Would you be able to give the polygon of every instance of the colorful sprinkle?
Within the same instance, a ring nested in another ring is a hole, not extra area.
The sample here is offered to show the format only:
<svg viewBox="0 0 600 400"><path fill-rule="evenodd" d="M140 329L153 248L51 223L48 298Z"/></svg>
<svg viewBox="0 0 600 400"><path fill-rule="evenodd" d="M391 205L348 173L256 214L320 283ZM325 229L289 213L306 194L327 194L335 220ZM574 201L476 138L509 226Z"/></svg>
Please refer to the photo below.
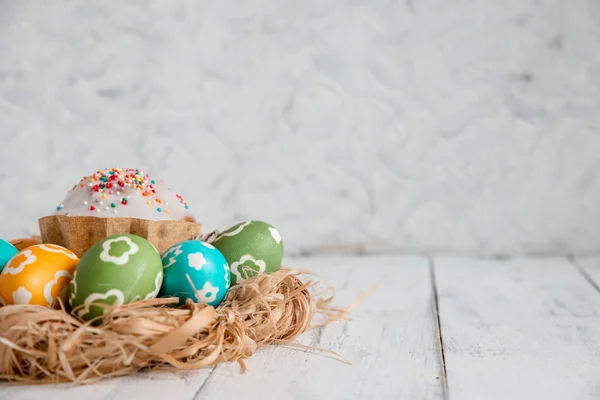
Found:
<svg viewBox="0 0 600 400"><path fill-rule="evenodd" d="M133 196L134 198L140 195L147 198L151 198L156 195L156 190L155 186L157 182L139 169L121 168L109 168L99 170L90 175L84 176L79 183L73 186L72 190L88 187L93 196L90 197L95 200L95 206L89 206L91 211L100 211L98 203L102 204L101 199L110 199L105 208L111 209L116 212L120 203L124 206L129 204L129 200ZM155 197L153 201L147 201L147 205L162 205L155 209L159 212L171 213L170 206L168 210L169 202ZM187 211L188 208L187 203L179 194L175 193L178 203L184 206ZM116 195L118 199L110 198L107 195ZM59 205L56 210L61 210L63 206Z"/></svg>

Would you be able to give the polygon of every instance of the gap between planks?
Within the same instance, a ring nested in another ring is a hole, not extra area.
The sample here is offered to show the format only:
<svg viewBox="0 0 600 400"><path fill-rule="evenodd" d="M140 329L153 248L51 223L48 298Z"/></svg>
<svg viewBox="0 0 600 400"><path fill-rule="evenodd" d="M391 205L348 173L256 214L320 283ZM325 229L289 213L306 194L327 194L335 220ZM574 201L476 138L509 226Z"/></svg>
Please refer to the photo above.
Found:
<svg viewBox="0 0 600 400"><path fill-rule="evenodd" d="M230 398L241 393L242 388L247 399L276 397L280 399L371 398L399 398L446 399L444 378L431 277L427 256L387 256L343 257L321 256L294 261L292 267L311 269L328 282L336 283L336 304L342 306L359 297L376 282L380 287L351 312L350 320L336 322L322 329L308 332L298 340L303 345L313 345L335 351L352 363L347 365L308 352L274 347L262 349L247 361L248 371L245 375L233 374L229 365L219 364L195 399Z"/></svg>
<svg viewBox="0 0 600 400"><path fill-rule="evenodd" d="M433 295L434 314L436 321L437 330L442 367L443 387L443 396L444 400L448 400L448 391L449 393L447 374L443 335L439 309L439 302L437 286L435 274L435 261L433 257L428 257L428 264L430 275L431 290Z"/></svg>
<svg viewBox="0 0 600 400"><path fill-rule="evenodd" d="M573 256L568 256L567 258L572 265L578 270L592 287L600 294L600 282L597 282L591 275L589 269L594 267L587 266L586 260L593 260L592 262L600 266L600 257L582 258L582 263L577 257ZM599 272L598 276L600 279L600 274ZM597 269L600 273L600 268Z"/></svg>
<svg viewBox="0 0 600 400"><path fill-rule="evenodd" d="M600 347L596 339L600 334L600 299L596 285L600 276L600 259L586 261L579 267L565 258L514 258L503 260L483 260L455 257L436 257L434 265L436 288L448 383L448 396L453 399L529 399L533 398L556 399L600 399Z"/></svg>
<svg viewBox="0 0 600 400"><path fill-rule="evenodd" d="M199 395L201 391L208 381L215 370L216 368L216 366L212 366L211 368L210 366L210 371L208 373L204 378L196 391L191 399L196 399Z"/></svg>

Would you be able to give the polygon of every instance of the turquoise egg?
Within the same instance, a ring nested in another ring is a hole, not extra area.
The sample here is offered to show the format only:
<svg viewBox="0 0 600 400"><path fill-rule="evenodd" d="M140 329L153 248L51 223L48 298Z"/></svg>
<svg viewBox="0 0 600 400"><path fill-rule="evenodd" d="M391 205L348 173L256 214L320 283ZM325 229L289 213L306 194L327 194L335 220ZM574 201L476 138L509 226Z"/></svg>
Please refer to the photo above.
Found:
<svg viewBox="0 0 600 400"><path fill-rule="evenodd" d="M17 248L8 242L4 240L0 239L0 272L4 267L18 252Z"/></svg>
<svg viewBox="0 0 600 400"><path fill-rule="evenodd" d="M180 306L189 298L198 303L204 303L214 307L218 305L224 298L230 286L230 272L228 263L220 251L210 244L197 240L189 240L172 246L162 256L164 279L160 293L160 297L178 297Z"/></svg>

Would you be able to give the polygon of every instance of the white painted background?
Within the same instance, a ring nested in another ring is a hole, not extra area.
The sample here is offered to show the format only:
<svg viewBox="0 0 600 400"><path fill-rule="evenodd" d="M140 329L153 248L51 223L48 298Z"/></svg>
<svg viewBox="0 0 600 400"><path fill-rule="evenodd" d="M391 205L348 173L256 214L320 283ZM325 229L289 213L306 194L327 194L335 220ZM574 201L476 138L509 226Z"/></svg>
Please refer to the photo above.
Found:
<svg viewBox="0 0 600 400"><path fill-rule="evenodd" d="M135 166L157 174L185 196L207 229L224 228L243 218L260 218L279 226L286 241L288 254L314 250L397 249L404 251L453 251L475 253L585 253L600 250L600 3L594 0L390 0L184 1L4 1L0 1L0 237L34 233L37 218L51 212L72 184L85 174L102 167Z"/></svg>

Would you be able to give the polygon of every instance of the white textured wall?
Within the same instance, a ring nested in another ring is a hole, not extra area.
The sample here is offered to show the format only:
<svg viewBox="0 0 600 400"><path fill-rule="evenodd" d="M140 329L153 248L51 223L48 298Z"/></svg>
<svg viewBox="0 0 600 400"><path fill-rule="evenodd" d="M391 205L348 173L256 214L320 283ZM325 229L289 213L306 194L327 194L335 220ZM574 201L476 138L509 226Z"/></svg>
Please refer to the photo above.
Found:
<svg viewBox="0 0 600 400"><path fill-rule="evenodd" d="M160 175L185 197L208 229L223 228L246 217L265 219L282 229L289 253L326 247L381 249L465 251L482 253L585 252L600 250L600 2L593 0L380 0L328 1L324 0L72 2L0 1L0 236L10 237L35 231L36 218L52 211L71 185L83 175L100 167L135 166Z"/></svg>

